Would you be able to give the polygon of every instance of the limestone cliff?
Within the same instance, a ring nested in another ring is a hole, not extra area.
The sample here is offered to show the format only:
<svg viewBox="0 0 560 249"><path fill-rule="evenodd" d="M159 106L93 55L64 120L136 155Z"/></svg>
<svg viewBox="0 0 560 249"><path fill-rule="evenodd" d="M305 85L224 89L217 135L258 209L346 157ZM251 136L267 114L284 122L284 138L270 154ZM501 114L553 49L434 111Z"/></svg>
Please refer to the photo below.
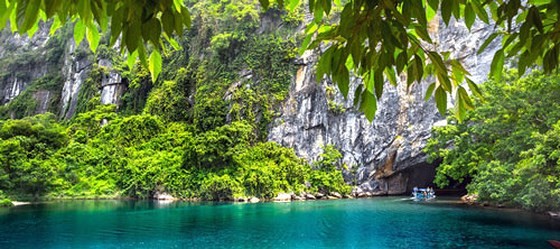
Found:
<svg viewBox="0 0 560 249"><path fill-rule="evenodd" d="M415 186L428 185L433 179L435 165L426 163L426 155L422 151L431 135L432 126L445 123L445 119L439 115L433 100L427 102L423 100L427 87L434 79L429 79L419 84L415 84L407 89L405 76L401 77L402 83L395 87L387 84L382 97L378 104L378 110L373 122L369 122L353 105L353 94L352 89L346 101L336 90L336 86L327 79L318 82L315 78L313 68L317 60L317 53L306 53L301 59L299 68L293 80L289 97L282 106L281 116L273 122L269 139L285 146L294 148L298 155L309 160L315 160L322 151L322 146L332 144L342 152L344 162L348 168L345 175L345 180L359 186L355 191L376 194L401 194L411 190ZM470 33L462 22L452 22L447 28L443 22L432 26L432 36L437 42L439 51L450 51L455 58L460 58L472 75L472 79L479 83L485 79L498 41L494 42L484 53L477 55L478 48L490 34L492 27L479 23L473 26ZM359 84L358 79L354 79L353 85Z"/></svg>
<svg viewBox="0 0 560 249"><path fill-rule="evenodd" d="M9 116L13 118L42 113L49 111L57 114L62 119L68 119L74 116L79 100L79 92L84 82L90 75L92 68L96 63L100 66L108 68L108 73L103 75L101 86L98 90L101 95L101 103L106 104L117 104L126 86L119 75L113 70L110 60L93 56L84 41L78 48L72 38L71 28L65 26L54 35L49 35L49 25L43 23L37 32L31 39L26 36L11 34L8 30L0 31L0 60L2 64L0 68L0 104L8 108Z"/></svg>

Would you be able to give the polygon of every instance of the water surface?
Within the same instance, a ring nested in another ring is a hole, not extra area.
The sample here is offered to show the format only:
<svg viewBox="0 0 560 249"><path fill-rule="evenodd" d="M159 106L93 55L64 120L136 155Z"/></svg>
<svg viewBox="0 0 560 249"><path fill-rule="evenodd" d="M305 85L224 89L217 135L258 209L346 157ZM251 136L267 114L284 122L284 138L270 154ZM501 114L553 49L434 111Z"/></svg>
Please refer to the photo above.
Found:
<svg viewBox="0 0 560 249"><path fill-rule="evenodd" d="M517 211L479 209L440 203L416 203L400 198L377 198L373 199L279 203L235 204L192 203L180 202L165 205L144 201L70 201L23 206L0 210L0 248L548 248L546 239L560 239L560 224L546 217Z"/></svg>

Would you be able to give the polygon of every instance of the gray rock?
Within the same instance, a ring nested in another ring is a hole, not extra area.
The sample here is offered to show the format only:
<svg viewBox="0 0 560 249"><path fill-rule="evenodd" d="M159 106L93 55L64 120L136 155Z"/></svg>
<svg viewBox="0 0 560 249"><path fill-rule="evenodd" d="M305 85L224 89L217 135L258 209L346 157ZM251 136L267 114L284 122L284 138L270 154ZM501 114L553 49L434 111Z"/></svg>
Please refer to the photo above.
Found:
<svg viewBox="0 0 560 249"><path fill-rule="evenodd" d="M292 198L291 194L283 193L279 193L274 199L273 197L273 201L276 202L290 202Z"/></svg>
<svg viewBox="0 0 560 249"><path fill-rule="evenodd" d="M178 199L174 197L170 194L166 192L161 192L157 191L153 194L152 198L155 200L162 201L166 201L175 200Z"/></svg>
<svg viewBox="0 0 560 249"><path fill-rule="evenodd" d="M268 139L294 149L297 155L310 161L317 160L322 151L322 146L332 144L343 154L343 162L350 168L344 172L345 181L355 183L366 190L374 192L383 191L389 194L409 193L414 185L424 186L433 181L434 166L426 163L427 156L423 151L427 141L431 136L431 129L435 125L444 123L445 118L439 115L432 97L428 102L424 101L424 95L429 85L435 80L430 76L424 82L414 84L407 89L406 77L402 76L397 87L386 83L382 97L378 102L378 106L374 121L370 122L353 105L354 88L361 83L359 79L353 78L347 100L340 94L336 85L327 78L316 80L314 68L319 54L308 52L298 62L299 68L292 82L290 93L281 108L281 114L271 125ZM431 25L431 35L438 45L437 50L451 52L451 58L460 58L466 68L472 74L471 79L480 84L486 79L493 55L500 44L499 40L493 41L485 52L477 55L476 50L492 31L492 27L476 21L470 34L464 24L452 21L447 27L436 19ZM338 110L330 110L329 105L339 106ZM453 101L450 97L449 107L453 107Z"/></svg>
<svg viewBox="0 0 560 249"><path fill-rule="evenodd" d="M122 80L120 75L112 68L112 64L108 58L102 58L94 62L92 54L86 43L77 46L70 35L61 50L62 56L60 61L47 60L48 54L57 53L52 46L48 46L50 24L41 23L38 30L31 39L25 35L12 34L7 30L0 31L0 59L9 57L18 58L31 54L38 59L30 59L28 63L16 68L8 68L9 72L6 76L0 74L0 105L8 103L25 91L33 81L44 76L60 74L62 76L61 89L57 93L53 90L42 90L35 92L32 96L38 104L33 114L44 113L49 110L55 110L59 117L63 119L74 117L79 99L79 93L85 80L90 76L94 63L107 69L108 74L102 75L101 102L105 104L120 104L120 98L126 90L126 84ZM59 106L49 106L53 103L59 103ZM120 46L120 42L116 41L115 47Z"/></svg>
<svg viewBox="0 0 560 249"><path fill-rule="evenodd" d="M340 199L342 198L342 195L340 193L336 192L331 192L329 195L337 198Z"/></svg>
<svg viewBox="0 0 560 249"><path fill-rule="evenodd" d="M313 195L308 193L306 194L305 195L305 199L310 200L316 200L316 197Z"/></svg>
<svg viewBox="0 0 560 249"><path fill-rule="evenodd" d="M305 197L299 196L297 195L293 195L292 198L292 200L297 201L304 201L305 199Z"/></svg>

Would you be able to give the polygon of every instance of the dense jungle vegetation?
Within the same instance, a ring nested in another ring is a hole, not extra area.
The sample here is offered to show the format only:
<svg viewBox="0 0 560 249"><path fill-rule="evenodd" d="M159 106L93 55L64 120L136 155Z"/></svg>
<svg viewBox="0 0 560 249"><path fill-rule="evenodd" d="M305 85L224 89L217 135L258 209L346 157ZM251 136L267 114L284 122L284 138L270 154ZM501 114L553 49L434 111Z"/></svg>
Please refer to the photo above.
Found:
<svg viewBox="0 0 560 249"><path fill-rule="evenodd" d="M476 104L476 109L468 112L466 120L460 124L453 118L448 118L448 125L434 129L434 137L430 140L426 149L432 160L442 159L442 162L437 169L436 182L439 186L447 186L451 179L462 182L467 180L469 193L478 195L480 201L509 206L520 207L537 211L558 210L560 206L560 104L558 100L560 93L560 75L556 74L548 76L538 72L534 72L527 76L519 79L516 72L511 71L502 81L490 81L482 85L484 99Z"/></svg>
<svg viewBox="0 0 560 249"><path fill-rule="evenodd" d="M118 52L108 47L108 35L103 36L95 54L80 52L94 60L109 59L113 65L112 69L95 64L89 77L80 89L77 113L72 119L59 121L56 115L50 113L16 119L0 120L0 188L5 194L19 198L126 197L148 198L156 191L166 191L179 198L199 198L207 200L230 200L234 198L252 196L269 199L281 192L336 192L348 193L351 188L344 183L341 171L341 154L331 146L325 146L324 153L317 161L309 163L297 157L293 150L266 141L268 124L276 114L277 106L287 95L295 69L296 39L294 30L300 25L303 15L297 12L286 13L274 8L262 12L253 0L237 1L201 1L194 4L192 28L179 39L180 51L170 50L163 54L163 70L158 81L152 82L147 69L138 65L131 68ZM101 79L111 70L116 70L129 85L120 106L100 104ZM37 104L28 98L18 97L13 104L2 106L0 112L6 118L27 116L21 110L32 112ZM22 96L28 96L40 86L62 85L60 77L49 76L35 82L38 87L28 89ZM64 26L59 36L72 35Z"/></svg>

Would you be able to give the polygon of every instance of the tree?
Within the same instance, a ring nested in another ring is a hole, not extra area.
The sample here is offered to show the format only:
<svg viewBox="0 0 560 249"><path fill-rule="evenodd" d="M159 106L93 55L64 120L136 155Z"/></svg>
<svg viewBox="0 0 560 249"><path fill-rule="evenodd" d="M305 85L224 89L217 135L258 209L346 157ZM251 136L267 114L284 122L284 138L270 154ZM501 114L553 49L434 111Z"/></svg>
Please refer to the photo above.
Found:
<svg viewBox="0 0 560 249"><path fill-rule="evenodd" d="M428 88L426 99L434 95L438 109L443 114L447 111L447 97L455 92L457 107L457 119L462 120L465 116L465 111L473 107L472 100L463 86L465 82L474 94L480 98L480 92L461 63L459 59L449 57L449 53L435 50L428 29L428 23L439 11L446 25L452 17L465 22L469 29L477 19L495 27L495 31L482 45L479 52L485 49L491 41L498 38L502 38L502 48L496 52L492 63L491 77L499 81L505 60L509 57L518 57L517 65L521 76L529 66L540 65L548 73L558 68L560 38L558 34L560 5L557 1L545 0L499 0L495 1L479 0L351 0L346 2L326 0L308 0L307 6L315 18L308 24L302 50L318 48L322 44L329 45L321 56L317 68L317 76L320 80L326 75L334 79L344 97L348 95L350 74L359 75L364 82L356 88L356 103L370 121L376 113L376 102L383 94L383 85L386 80L398 85L397 75L405 74L408 86L433 74L437 80ZM111 29L111 43L115 43L118 38L122 38L121 49L128 51L130 65L138 59L150 70L154 82L162 69L160 51L165 50L164 41L177 48L178 44L172 38L182 33L184 28L191 24L187 1L180 0L142 1L88 0L67 1L57 0L0 0L0 29L10 22L12 31L33 35L40 20L53 19L52 31L67 22L74 22L76 42L80 42L85 36L94 51L99 41L98 26L103 31ZM263 8L268 8L271 4L292 11L300 5L300 0L259 0ZM334 12L339 13L341 18L333 18ZM148 59L147 48L153 48Z"/></svg>
<svg viewBox="0 0 560 249"><path fill-rule="evenodd" d="M560 76L556 74L548 75L534 72L518 80L512 73L507 73L504 80L492 81L482 84L485 99L485 103L479 103L474 110L468 112L465 122L459 124L451 116L448 120L449 125L435 128L433 136L428 142L425 150L429 156L429 161L441 160L436 172L435 183L441 187L447 186L450 179L460 182L468 183L467 190L472 194L478 194L479 200L512 205L540 211L557 209L560 205L560 159L560 105L555 99L560 93Z"/></svg>

